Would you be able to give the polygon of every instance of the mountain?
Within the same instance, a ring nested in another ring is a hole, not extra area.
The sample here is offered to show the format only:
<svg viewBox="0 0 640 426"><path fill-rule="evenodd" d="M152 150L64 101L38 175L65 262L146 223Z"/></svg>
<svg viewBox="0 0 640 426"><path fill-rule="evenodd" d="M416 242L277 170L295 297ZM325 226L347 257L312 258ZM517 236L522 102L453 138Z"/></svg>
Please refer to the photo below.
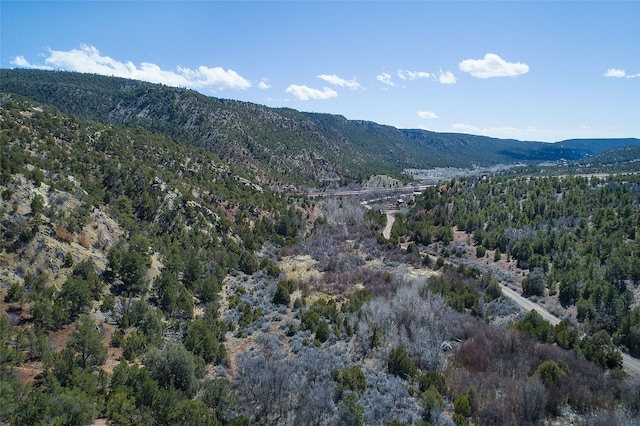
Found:
<svg viewBox="0 0 640 426"><path fill-rule="evenodd" d="M530 179L509 176L473 177L426 189L390 221L377 204L366 210L357 197L301 197L270 186L355 177L371 171L393 171L423 161L441 165L577 155L576 148L554 149L554 145L400 129L328 114L314 114L206 97L191 91L119 79L67 73L2 72L0 105L0 424L183 424L216 425L269 424L459 424L583 422L596 419L637 421L637 380L607 369L627 365L615 343L638 354L640 313L632 292L640 273L632 261L640 252L638 202L639 174L602 180L581 177ZM499 286L543 289L546 264L559 284L541 301L569 319L553 328L534 311L522 317ZM588 162L635 164L639 147L626 147L588 157ZM368 180L372 185L395 182L389 176ZM389 240L381 235L386 223L395 223ZM574 294L567 311L559 302L568 293ZM518 268L524 257L531 272Z"/></svg>
<svg viewBox="0 0 640 426"><path fill-rule="evenodd" d="M638 165L640 162L640 146L624 146L624 147L612 149L584 159L580 161L580 165L587 165L592 167L599 166L607 166L616 165L618 169L629 169L633 168L637 169Z"/></svg>
<svg viewBox="0 0 640 426"><path fill-rule="evenodd" d="M620 139L599 139L595 140L591 139L574 139L562 141L554 144L565 149L573 151L574 153L582 158L597 155L606 151L619 149L631 146L640 146L639 140L635 138L624 138Z"/></svg>
<svg viewBox="0 0 640 426"><path fill-rule="evenodd" d="M177 141L210 150L226 162L248 167L265 183L305 184L339 180L361 180L373 174L399 175L407 168L491 166L496 164L545 162L563 160L576 160L614 148L630 145L640 145L640 139L613 139L564 141L556 144L500 139L465 134L441 133L412 129L400 129L366 121L350 120L338 115L299 112L289 108L272 108L252 103L209 97L191 90L119 78L77 73L17 69L0 71L0 92L20 96L55 107L64 113L77 115L103 123L142 127L152 132L168 136Z"/></svg>

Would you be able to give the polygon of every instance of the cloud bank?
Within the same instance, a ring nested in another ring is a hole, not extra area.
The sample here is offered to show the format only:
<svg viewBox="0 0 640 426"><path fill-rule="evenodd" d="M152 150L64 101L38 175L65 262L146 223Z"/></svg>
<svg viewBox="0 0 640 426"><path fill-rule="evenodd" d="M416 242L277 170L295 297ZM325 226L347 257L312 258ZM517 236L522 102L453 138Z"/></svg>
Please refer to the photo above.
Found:
<svg viewBox="0 0 640 426"><path fill-rule="evenodd" d="M404 69L398 69L397 75L401 80L412 81L419 79L429 79L444 84L455 84L457 80L454 74L449 71L443 72L441 68L438 75L436 74L423 71L412 71ZM376 76L376 78L379 82L391 87L395 87L399 86L392 80L392 75L388 73L382 73Z"/></svg>
<svg viewBox="0 0 640 426"><path fill-rule="evenodd" d="M397 86L396 85L392 80L392 76L387 73L383 73L376 76L376 79L386 85L393 87Z"/></svg>
<svg viewBox="0 0 640 426"><path fill-rule="evenodd" d="M137 66L130 61L122 62L101 54L98 49L93 46L82 44L80 48L67 51L49 50L49 55L45 60L46 65L31 65L23 56L19 56L10 62L14 65L31 68L55 69L120 77L164 84L171 86L201 89L223 90L228 89L246 89L251 87L252 83L231 69L225 70L220 67L211 68L206 66L200 66L196 69L179 67L175 70L163 70L156 64L144 62Z"/></svg>
<svg viewBox="0 0 640 426"><path fill-rule="evenodd" d="M529 66L520 62L514 63L507 62L497 55L492 53L487 53L483 59L470 59L464 60L459 63L459 69L470 74L475 77L484 79L488 78L499 77L518 76L529 72Z"/></svg>
<svg viewBox="0 0 640 426"><path fill-rule="evenodd" d="M480 128L476 127L475 126L463 123L460 123L452 125L452 129L457 132L465 133L478 134L481 132Z"/></svg>
<svg viewBox="0 0 640 426"><path fill-rule="evenodd" d="M418 111L417 114L420 117L426 119L434 119L438 118L437 114L433 113L435 112L427 111Z"/></svg>
<svg viewBox="0 0 640 426"><path fill-rule="evenodd" d="M291 94L299 100L306 101L312 99L320 100L333 98L338 96L338 93L332 89L326 87L321 90L317 89L311 88L305 85L295 85L293 84L285 89L286 92Z"/></svg>
<svg viewBox="0 0 640 426"><path fill-rule="evenodd" d="M444 72L440 70L438 81L442 84L454 84L457 82L456 78L452 72L448 71Z"/></svg>
<svg viewBox="0 0 640 426"><path fill-rule="evenodd" d="M260 89L266 89L271 88L271 85L269 83L269 79L267 78L262 78L260 82L256 86Z"/></svg>
<svg viewBox="0 0 640 426"><path fill-rule="evenodd" d="M53 68L49 66L43 65L37 65L29 63L24 57L24 56L19 55L21 56L16 56L12 61L11 59L10 64L20 67L25 68L35 69L48 70L52 70Z"/></svg>
<svg viewBox="0 0 640 426"><path fill-rule="evenodd" d="M317 76L317 78L321 79L333 85L342 87L346 87L352 89L360 89L361 85L357 81L355 77L351 80L342 79L335 74L322 74Z"/></svg>
<svg viewBox="0 0 640 426"><path fill-rule="evenodd" d="M640 73L636 74L627 75L625 70L613 68L609 68L604 74L603 73L604 77L625 78L633 78L640 77Z"/></svg>
<svg viewBox="0 0 640 426"><path fill-rule="evenodd" d="M397 72L398 77L403 80L414 80L424 78L430 78L431 74L427 72L421 71L415 71L405 70L399 69Z"/></svg>

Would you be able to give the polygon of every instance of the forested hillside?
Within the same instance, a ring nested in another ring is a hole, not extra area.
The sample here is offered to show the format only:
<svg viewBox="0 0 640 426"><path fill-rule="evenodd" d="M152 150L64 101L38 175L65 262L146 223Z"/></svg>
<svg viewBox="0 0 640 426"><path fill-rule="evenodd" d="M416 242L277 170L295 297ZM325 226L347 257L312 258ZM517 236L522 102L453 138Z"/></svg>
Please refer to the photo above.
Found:
<svg viewBox="0 0 640 426"><path fill-rule="evenodd" d="M489 257L495 262L505 256L527 273L521 284L523 292L533 297L556 298L567 311L561 316L576 319L588 336L599 335L608 341L613 341L636 356L640 355L640 309L637 304L640 275L640 239L638 233L640 222L640 178L636 174L613 176L606 179L578 177L512 178L478 178L462 180L440 188L430 188L417 200L414 210L397 224L395 232L401 236L408 232L414 240L428 245L435 239L449 243L453 238L447 232L452 226L469 234L476 246L477 257ZM604 356L587 353L604 366L608 362ZM553 339L552 335L545 335L542 340ZM574 340L569 347L579 344ZM587 339L579 343L586 346Z"/></svg>
<svg viewBox="0 0 640 426"><path fill-rule="evenodd" d="M127 394L113 395L113 409L105 399L109 375L97 368L107 362L107 343L123 357L113 374L122 374L123 386L137 374L145 374L157 386L147 357L147 371L126 363L156 353L158 363L171 362L183 369L172 381L181 393L164 395L177 403L186 396L193 396L206 361L220 363L226 356L221 342L227 326L218 320L216 304L224 277L235 269L250 274L262 268L268 274L279 274L268 252L259 257L253 253L267 241L280 245L297 237L302 215L282 197L254 183L250 173L225 164L206 150L184 145L140 128L126 128L100 124L77 117L61 115L57 110L30 102L6 99L2 110L1 161L2 208L0 212L2 239L2 290L4 302L0 329L3 389L2 420L17 424L33 424L52 421L67 424L86 424L101 413L112 412L115 423L149 420L151 414L126 412ZM171 346L164 338L173 334L192 337L197 341ZM195 306L209 318L204 329L200 329L203 319L194 319ZM29 387L23 389L19 374L25 374Z"/></svg>
<svg viewBox="0 0 640 426"><path fill-rule="evenodd" d="M271 183L316 185L338 180L361 181L374 174L390 174L398 176L407 168L462 167L563 160L575 160L610 149L640 144L638 139L615 140L569 141L563 145L498 139L471 135L437 133L420 130L404 130L365 121L351 121L337 115L304 113L289 109L275 109L256 104L208 97L193 91L137 81L86 74L17 69L0 71L0 90L54 106L64 113L76 115L108 124L138 126L189 145L206 148L230 163L248 165L260 180Z"/></svg>
<svg viewBox="0 0 640 426"><path fill-rule="evenodd" d="M522 176L523 171L449 180L404 202L372 201L366 207L356 196L305 198L282 190L297 181L286 174L312 170L297 182L342 178L343 163L315 155L316 164L277 172L271 151L240 150L229 128L246 137L246 122L230 111L251 110L254 125L268 129L247 139L257 144L276 135L308 151L307 130L323 141L362 141L374 134L412 133L362 122L206 98L191 92L117 79L62 73L23 74L43 76L43 84L27 83L38 93L46 87L55 106L5 92L0 99L0 423L17 425L106 423L117 425L432 425L576 423L593 424L637 424L640 419L640 377L628 377L622 366L621 352L639 355L640 183L637 173L603 178ZM553 327L534 311L525 315L503 292L504 284L519 290L565 319ZM443 152L472 141L459 136L439 136ZM396 211L390 240L382 236L389 210ZM190 119L200 116L209 117L194 140ZM148 96L153 93L169 104L164 110ZM283 126L278 132L261 120L267 117ZM383 168L394 162L380 154L375 161ZM220 142L228 149L224 156L213 149ZM382 136L370 146L388 146ZM393 152L411 152L400 143ZM180 115L190 102L197 106ZM120 97L131 89L128 102Z"/></svg>

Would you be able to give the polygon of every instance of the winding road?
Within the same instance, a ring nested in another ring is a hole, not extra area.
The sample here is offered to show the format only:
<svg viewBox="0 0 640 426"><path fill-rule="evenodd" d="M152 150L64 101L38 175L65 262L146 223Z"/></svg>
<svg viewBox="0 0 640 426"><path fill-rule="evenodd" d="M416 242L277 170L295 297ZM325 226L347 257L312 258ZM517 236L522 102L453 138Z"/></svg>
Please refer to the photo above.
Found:
<svg viewBox="0 0 640 426"><path fill-rule="evenodd" d="M383 235L387 240L390 239L391 231L393 225L395 221L395 211L386 211L386 216L387 220L386 225L382 233Z"/></svg>

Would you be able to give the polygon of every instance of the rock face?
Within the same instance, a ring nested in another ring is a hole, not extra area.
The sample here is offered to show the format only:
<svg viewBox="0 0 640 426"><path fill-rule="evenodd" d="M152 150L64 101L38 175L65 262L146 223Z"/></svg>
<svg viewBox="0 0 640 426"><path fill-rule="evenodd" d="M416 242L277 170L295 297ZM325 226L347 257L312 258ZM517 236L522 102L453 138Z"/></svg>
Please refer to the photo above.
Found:
<svg viewBox="0 0 640 426"><path fill-rule="evenodd" d="M392 177L384 175L376 175L363 182L363 187L368 189L381 188L395 188L400 187L403 185L401 181Z"/></svg>
<svg viewBox="0 0 640 426"><path fill-rule="evenodd" d="M38 186L22 175L15 175L8 183L2 186L3 198L0 213L0 222L5 230L13 230L11 241L4 241L5 248L0 265L0 285L7 287L13 283L21 281L28 274L47 273L52 284L59 287L66 278L73 264L90 258L99 271L104 271L107 261L107 254L112 245L123 235L124 231L113 219L100 209L94 209L86 215L86 221L77 232L70 232L55 222L81 207L82 203L70 193L51 188L42 182ZM37 213L33 211L33 199L40 196L44 203Z"/></svg>

